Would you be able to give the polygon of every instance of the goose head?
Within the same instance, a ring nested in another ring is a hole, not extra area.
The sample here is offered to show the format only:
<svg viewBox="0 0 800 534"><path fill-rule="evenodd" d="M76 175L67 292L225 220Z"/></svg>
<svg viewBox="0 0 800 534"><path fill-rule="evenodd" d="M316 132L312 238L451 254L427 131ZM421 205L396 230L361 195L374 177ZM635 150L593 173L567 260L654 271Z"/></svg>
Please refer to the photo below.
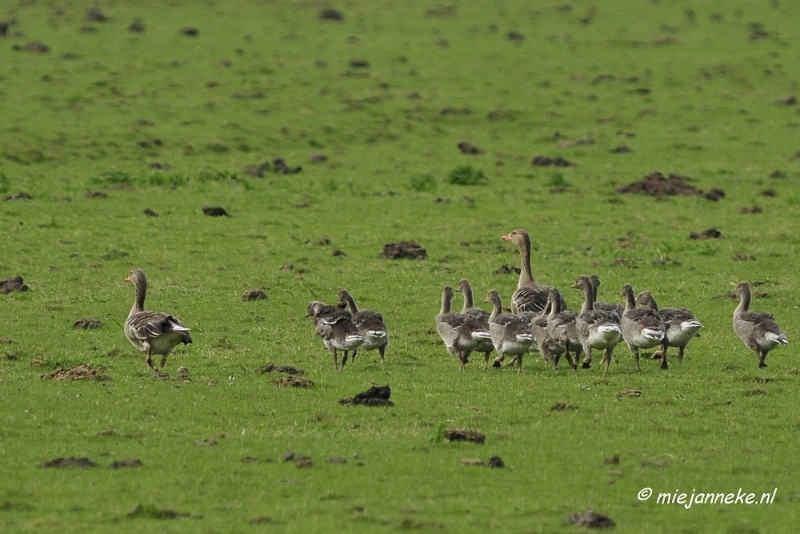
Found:
<svg viewBox="0 0 800 534"><path fill-rule="evenodd" d="M511 232L507 234L502 236L502 239L508 242L514 243L516 245L521 248L530 249L530 238L528 234L525 230L520 229L516 229Z"/></svg>

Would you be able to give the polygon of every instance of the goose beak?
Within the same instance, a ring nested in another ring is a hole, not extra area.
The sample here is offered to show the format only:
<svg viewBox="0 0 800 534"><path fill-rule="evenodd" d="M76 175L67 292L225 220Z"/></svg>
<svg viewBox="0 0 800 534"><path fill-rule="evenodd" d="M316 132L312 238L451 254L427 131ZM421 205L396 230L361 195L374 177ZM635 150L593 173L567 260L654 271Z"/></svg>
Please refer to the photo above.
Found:
<svg viewBox="0 0 800 534"><path fill-rule="evenodd" d="M501 240L502 239L508 242L511 242L511 233L508 233L508 234L501 236Z"/></svg>
<svg viewBox="0 0 800 534"><path fill-rule="evenodd" d="M130 275L128 276L124 279L124 282L128 282L129 283L133 281L130 279Z"/></svg>

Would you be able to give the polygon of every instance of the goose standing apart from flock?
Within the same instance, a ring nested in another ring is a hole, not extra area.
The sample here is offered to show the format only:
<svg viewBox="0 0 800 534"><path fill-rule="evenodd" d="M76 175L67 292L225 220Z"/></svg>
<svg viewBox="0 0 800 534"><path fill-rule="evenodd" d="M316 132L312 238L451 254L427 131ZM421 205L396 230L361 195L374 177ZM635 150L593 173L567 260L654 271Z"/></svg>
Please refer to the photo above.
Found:
<svg viewBox="0 0 800 534"><path fill-rule="evenodd" d="M350 312L337 306L331 306L319 301L313 301L308 304L306 316L311 317L314 321L316 333L322 338L325 345L332 355L334 360L335 370L339 370L337 350L343 351L342 370L344 369L350 351L354 352L364 344L365 340L352 320L352 316Z"/></svg>
<svg viewBox="0 0 800 534"><path fill-rule="evenodd" d="M479 320L482 326L488 331L489 329L489 318L491 313L479 307L474 307L473 292L470 281L465 278L459 281L457 288L463 295L464 302L461 314L472 316ZM483 353L486 365L485 370L488 366L488 362L491 352L495 349L491 339L480 339L474 351Z"/></svg>
<svg viewBox="0 0 800 534"><path fill-rule="evenodd" d="M551 288L549 292L549 302L550 311L547 317L547 329L552 338L558 342L564 347L566 357L570 365L573 369L577 369L577 360L584 349L577 332L576 321L578 314L568 310L562 310L560 303L564 300L559 291L555 288ZM573 350L574 358L569 352Z"/></svg>
<svg viewBox="0 0 800 534"><path fill-rule="evenodd" d="M521 371L523 355L528 351L535 341L531 326L530 318L520 315L504 314L502 308L502 300L497 290L492 290L488 292L485 302L493 304L493 310L489 319L489 326L492 342L500 360L507 354L515 356L519 374Z"/></svg>
<svg viewBox="0 0 800 534"><path fill-rule="evenodd" d="M582 365L583 368L589 368L592 360L592 349L603 350L604 377L606 376L613 357L613 352L622 337L622 332L619 315L614 311L607 311L595 309L594 297L595 291L592 277L580 276L572 287L584 291L585 298L581 312L576 319L576 328L584 351L586 355Z"/></svg>
<svg viewBox="0 0 800 534"><path fill-rule="evenodd" d="M661 369L668 369L667 358L667 348L666 325L656 311L649 308L637 308L633 290L631 285L626 283L623 287L622 294L626 301L626 306L621 321L622 335L624 340L633 354L638 371L640 370L639 361L639 348L646 349L662 345Z"/></svg>
<svg viewBox="0 0 800 534"><path fill-rule="evenodd" d="M549 292L552 286L539 285L532 275L530 262L531 248L530 238L527 232L521 229L517 229L501 237L503 240L513 243L518 247L521 260L521 269L517 289L513 294L511 300L511 312L517 314L524 312L533 312L539 315L545 313L547 305ZM566 310L567 306L561 297L561 309Z"/></svg>
<svg viewBox="0 0 800 534"><path fill-rule="evenodd" d="M452 312L451 307L454 294L451 286L447 285L443 289L440 313L435 317L437 330L449 353L459 360L460 368L464 370L470 354L475 351L481 342L485 340L491 340L490 332L482 324L481 320L471 315Z"/></svg>
<svg viewBox="0 0 800 534"><path fill-rule="evenodd" d="M352 320L359 332L366 339L360 348L364 350L378 350L382 364L385 363L385 353L388 343L388 330L381 313L373 311L363 310L359 311L353 298L347 289L342 289L338 295L340 302L347 305L352 315ZM353 360L355 360L358 348L353 351Z"/></svg>
<svg viewBox="0 0 800 534"><path fill-rule="evenodd" d="M740 298L740 302L733 314L733 329L745 346L756 352L759 358L759 367L766 367L765 358L769 352L780 345L788 345L788 339L776 323L772 314L749 311L752 298L750 284L746 282L740 282L735 289L735 294Z"/></svg>
<svg viewBox="0 0 800 534"><path fill-rule="evenodd" d="M124 280L133 284L135 289L135 299L124 326L124 331L131 344L139 350L147 353L147 363L157 376L163 372L167 357L173 348L181 342L187 344L192 343L190 329L185 327L181 321L172 315L160 312L146 311L144 305L147 289L147 282L144 272L139 269L133 269ZM159 371L154 368L151 354L161 354L162 358Z"/></svg>
<svg viewBox="0 0 800 534"><path fill-rule="evenodd" d="M679 348L678 359L681 363L683 360L686 346L699 331L703 325L698 321L690 310L677 308L659 308L657 303L650 291L643 291L637 295L636 302L657 311L667 327L666 337L667 335L668 346ZM657 351L653 356L654 359L660 357Z"/></svg>

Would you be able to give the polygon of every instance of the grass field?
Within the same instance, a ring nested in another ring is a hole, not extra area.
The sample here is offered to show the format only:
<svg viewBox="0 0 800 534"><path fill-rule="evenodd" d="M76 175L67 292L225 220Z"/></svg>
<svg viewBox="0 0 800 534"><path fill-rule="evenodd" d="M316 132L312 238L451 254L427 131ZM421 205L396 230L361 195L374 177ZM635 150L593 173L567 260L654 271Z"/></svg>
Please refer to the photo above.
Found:
<svg viewBox="0 0 800 534"><path fill-rule="evenodd" d="M614 519L617 532L795 533L798 520L798 366L796 361L800 194L797 8L775 0L728 0L704 7L681 1L419 2L88 2L22 1L0 5L0 141L0 270L0 279L20 275L31 290L0 295L0 532L578 532L566 517L591 508ZM619 301L622 283L652 291L662 306L690 307L705 326L682 364L673 359L667 372L646 358L639 373L624 345L605 379L598 359L592 369L548 371L539 355L528 355L521 373L471 364L461 373L434 329L443 285L470 278L478 301L496 287L508 306L518 275L498 273L503 265L519 266L518 250L499 238L516 227L531 232L536 280L560 287L573 310L583 297L570 287L578 275L596 272L602 277L601 299ZM386 363L365 352L338 374L305 312L310 299L332 303L345 286L363 308L382 311L391 331ZM136 266L149 275L148 308L173 313L192 329L194 344L176 349L166 363L170 380L157 380L121 331L134 295L124 278ZM772 312L793 344L771 353L765 370L734 335L730 319L737 302L725 297L740 280L761 281L754 309ZM616 189L657 171L682 176L700 190L722 189L722 200L619 194ZM772 504L656 504L658 493L738 493L776 493ZM270 362L304 368L314 387L280 388L256 370ZM338 400L384 383L392 387L393 408L339 406ZM379 259L385 243L414 240L427 249L427 260ZM101 369L107 380L56 381L41 375L85 364ZM485 444L447 442L446 428L484 432ZM88 457L97 467L44 468L57 457ZM277 157L302 172L285 174L254 168ZM461 459L498 455L506 468L465 465ZM532 166L536 155L569 160L571 167ZM288 451L313 458L309 468L281 458ZM268 299L243 303L243 291L264 290ZM113 461L140 459L142 467L107 469ZM222 206L231 217L207 217L203 206ZM689 239L709 227L723 233L719 239ZM98 329L73 329L78 319L100 320ZM464 155L456 145L466 140L483 152ZM326 7L339 9L343 20L320 19ZM177 379L180 365L189 368L189 382ZM644 487L655 491L648 501L636 497ZM473 186L452 182L482 174Z"/></svg>

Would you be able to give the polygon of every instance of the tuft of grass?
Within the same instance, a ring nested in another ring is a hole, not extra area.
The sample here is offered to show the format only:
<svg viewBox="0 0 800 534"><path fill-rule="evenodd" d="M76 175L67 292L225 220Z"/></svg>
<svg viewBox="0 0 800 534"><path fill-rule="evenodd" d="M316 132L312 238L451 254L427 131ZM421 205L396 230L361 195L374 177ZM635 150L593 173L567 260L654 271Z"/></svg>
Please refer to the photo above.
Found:
<svg viewBox="0 0 800 534"><path fill-rule="evenodd" d="M459 185L478 185L483 183L487 180L483 172L474 168L470 165L459 165L451 170L448 174L446 179L447 183Z"/></svg>
<svg viewBox="0 0 800 534"><path fill-rule="evenodd" d="M435 191L436 187L436 178L432 175L428 173L423 174L414 174L409 180L409 189L419 192L428 192Z"/></svg>

